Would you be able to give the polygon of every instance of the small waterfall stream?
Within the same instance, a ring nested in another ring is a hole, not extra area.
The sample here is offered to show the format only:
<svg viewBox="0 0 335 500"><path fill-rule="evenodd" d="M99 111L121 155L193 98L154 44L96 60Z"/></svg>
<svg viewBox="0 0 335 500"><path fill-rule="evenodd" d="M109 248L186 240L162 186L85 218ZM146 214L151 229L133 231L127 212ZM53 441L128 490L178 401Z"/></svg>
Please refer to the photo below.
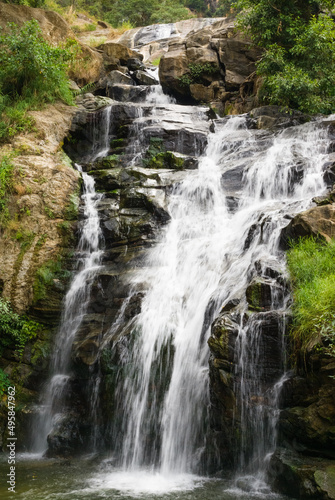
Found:
<svg viewBox="0 0 335 500"><path fill-rule="evenodd" d="M101 245L103 240L97 208L102 196L95 191L94 179L83 171L78 164L77 169L81 172L83 183L83 193L82 197L83 207L83 224L76 254L78 261L76 274L65 297L60 327L55 342L50 372L51 376L45 387L41 399L42 405L33 424L32 451L42 454L47 448L47 437L54 427L61 422L68 412L66 397L69 391L68 386L71 382L71 351L74 340L88 307L94 277L100 266L102 253Z"/></svg>

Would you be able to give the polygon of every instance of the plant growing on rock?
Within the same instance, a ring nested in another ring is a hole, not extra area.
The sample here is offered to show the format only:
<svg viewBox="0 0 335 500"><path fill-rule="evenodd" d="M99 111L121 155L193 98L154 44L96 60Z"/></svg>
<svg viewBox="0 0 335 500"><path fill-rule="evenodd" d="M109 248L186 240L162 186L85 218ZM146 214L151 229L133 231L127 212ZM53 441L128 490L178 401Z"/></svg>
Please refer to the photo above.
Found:
<svg viewBox="0 0 335 500"><path fill-rule="evenodd" d="M200 83L200 84L204 83L204 76L207 75L212 74L218 71L218 67L215 67L208 63L203 64L199 64L195 63L189 65L189 72L181 76L179 80L183 86L188 86L194 83Z"/></svg>

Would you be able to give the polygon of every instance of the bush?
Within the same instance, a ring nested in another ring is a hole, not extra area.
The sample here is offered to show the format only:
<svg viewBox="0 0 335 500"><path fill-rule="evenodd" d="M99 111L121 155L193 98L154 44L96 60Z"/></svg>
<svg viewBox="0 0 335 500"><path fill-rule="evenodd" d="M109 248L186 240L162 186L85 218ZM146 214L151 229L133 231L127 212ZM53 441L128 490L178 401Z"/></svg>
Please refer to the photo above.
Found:
<svg viewBox="0 0 335 500"><path fill-rule="evenodd" d="M294 2L287 0L269 2L268 0L238 0L238 6L245 9L239 17L239 26L250 35L254 42L265 49L264 54L258 65L257 73L264 77L264 84L262 90L262 96L265 102L298 109L304 112L315 113L331 113L335 111L335 92L333 83L335 78L335 27L330 10L335 4L334 0L321 1L309 0L298 0Z"/></svg>
<svg viewBox="0 0 335 500"><path fill-rule="evenodd" d="M71 51L64 48L51 46L43 39L41 30L36 20L28 21L21 29L13 23L9 23L10 33L0 35L0 111L1 115L0 128L0 140L6 140L17 133L32 127L34 121L25 114L30 109L35 109L46 103L60 99L69 104L73 104L73 98L70 90L66 73L67 62L72 58Z"/></svg>
<svg viewBox="0 0 335 500"><path fill-rule="evenodd" d="M296 347L303 350L309 349L319 344L324 351L335 356L335 241L327 244L312 238L304 238L293 244L287 255L289 271L292 279L294 300L293 307L293 327L292 332Z"/></svg>
<svg viewBox="0 0 335 500"><path fill-rule="evenodd" d="M36 322L30 320L24 316L21 316L13 311L9 301L0 298L0 351L6 347L14 348L16 352L19 356L22 356L25 345L30 340L35 338L41 326Z"/></svg>

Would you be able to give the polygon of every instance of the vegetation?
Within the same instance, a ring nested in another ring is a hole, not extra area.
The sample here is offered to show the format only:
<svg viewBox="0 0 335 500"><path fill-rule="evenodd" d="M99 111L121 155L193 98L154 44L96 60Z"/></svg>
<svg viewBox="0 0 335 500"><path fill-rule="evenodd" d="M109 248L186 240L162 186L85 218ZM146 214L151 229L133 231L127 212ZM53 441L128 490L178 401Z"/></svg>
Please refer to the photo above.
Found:
<svg viewBox="0 0 335 500"><path fill-rule="evenodd" d="M0 401L2 397L6 392L7 390L10 385L10 381L6 373L0 368Z"/></svg>
<svg viewBox="0 0 335 500"><path fill-rule="evenodd" d="M9 218L8 203L8 198L13 188L13 177L14 167L10 155L3 155L0 161L0 226Z"/></svg>
<svg viewBox="0 0 335 500"><path fill-rule="evenodd" d="M48 289L53 283L56 278L61 281L65 281L70 278L71 274L68 270L63 269L63 260L61 256L56 260L51 259L41 266L36 273L33 287L34 295L34 303L47 297L47 293Z"/></svg>
<svg viewBox="0 0 335 500"><path fill-rule="evenodd" d="M66 48L52 46L43 39L41 30L36 20L30 20L21 29L13 23L9 24L10 30L9 34L0 34L0 141L5 141L17 133L33 127L33 119L27 115L27 110L40 108L44 103L53 102L57 99L61 99L68 104L72 104L73 98L69 86L66 72L67 64L72 59L72 51Z"/></svg>
<svg viewBox="0 0 335 500"><path fill-rule="evenodd" d="M287 257L289 269L292 278L294 299L293 310L293 326L292 333L296 348L304 351L313 347L319 345L324 352L335 356L335 241L327 244L312 238L305 238L293 243Z"/></svg>
<svg viewBox="0 0 335 500"><path fill-rule="evenodd" d="M331 113L335 111L335 88L333 83L335 78L335 25L330 11L335 7L335 0L298 0L294 2L290 0L237 0L237 6L244 10L239 16L239 26L249 34L255 43L264 49L264 54L258 66L258 74L262 75L264 79L262 90L262 96L268 103L291 107L308 113Z"/></svg>
<svg viewBox="0 0 335 500"><path fill-rule="evenodd" d="M26 343L36 337L41 327L38 323L18 314L14 312L9 302L4 299L0 299L0 354L5 347L14 348L17 355L22 356Z"/></svg>
<svg viewBox="0 0 335 500"><path fill-rule="evenodd" d="M189 64L189 73L182 75L179 79L182 85L186 86L190 85L194 83L204 83L204 76L210 74L214 73L218 70L217 67L213 66L209 63L203 64Z"/></svg>

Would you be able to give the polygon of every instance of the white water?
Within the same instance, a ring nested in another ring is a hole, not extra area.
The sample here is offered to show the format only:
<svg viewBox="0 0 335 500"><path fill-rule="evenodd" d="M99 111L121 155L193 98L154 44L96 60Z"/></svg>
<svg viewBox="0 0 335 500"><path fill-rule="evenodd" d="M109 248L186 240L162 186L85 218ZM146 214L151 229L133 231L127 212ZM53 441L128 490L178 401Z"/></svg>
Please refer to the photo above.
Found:
<svg viewBox="0 0 335 500"><path fill-rule="evenodd" d="M234 298L241 298L240 310L246 310L245 289L253 274L255 262L276 263L285 271L284 255L277 249L281 229L288 224L287 216L307 209L312 197L323 192L322 167L325 161L327 148L327 135L324 129L313 123L285 130L276 136L264 132L246 130L244 116L216 121L216 132L210 135L206 153L201 159L198 171L189 173L185 181L175 188L170 198L168 209L171 219L163 234L161 241L150 253L147 264L151 271L138 272L133 284L146 282L148 290L142 302L142 311L135 320L131 345L123 360L128 376L121 380L117 392L122 413L123 429L117 429L123 442L120 463L123 467L122 484L129 478L129 489L135 472L146 466L150 466L153 474L161 473L165 477L175 474L199 473L202 455L206 445L208 393L208 351L207 341L210 324L224 304ZM275 386L267 410L270 421L270 430L261 425L253 429L257 434L254 438L257 457L252 457L253 491L262 494L269 491L264 482L264 462L275 446L278 390L280 382ZM250 397L251 391L243 371L255 368L250 363L243 354L248 348L248 342L257 344L256 330L241 327L239 339L240 351L238 365L241 372L241 398ZM245 163L243 182L237 191L222 183L222 175ZM303 180L295 185L290 181L292 168L300 160L304 165ZM229 198L232 194L240 199L234 211L229 209ZM257 226L246 249L245 241L253 225ZM247 459L242 458L240 473L247 472ZM211 307L210 318L204 323L209 303ZM248 403L244 400L241 411L248 412ZM274 303L274 308L285 306ZM247 412L242 419L251 417Z"/></svg>
<svg viewBox="0 0 335 500"><path fill-rule="evenodd" d="M47 437L57 421L61 420L64 404L64 398L68 392L68 385L71 381L71 352L73 343L86 311L89 302L92 283L97 270L99 269L102 252L101 248L102 236L97 209L97 205L103 196L95 192L94 179L82 171L81 167L77 165L77 169L81 172L84 186L82 198L84 205L84 220L77 251L78 270L65 297L60 328L55 341L55 345L51 363L50 378L42 395L42 403L33 428L33 451L43 453L47 447Z"/></svg>

